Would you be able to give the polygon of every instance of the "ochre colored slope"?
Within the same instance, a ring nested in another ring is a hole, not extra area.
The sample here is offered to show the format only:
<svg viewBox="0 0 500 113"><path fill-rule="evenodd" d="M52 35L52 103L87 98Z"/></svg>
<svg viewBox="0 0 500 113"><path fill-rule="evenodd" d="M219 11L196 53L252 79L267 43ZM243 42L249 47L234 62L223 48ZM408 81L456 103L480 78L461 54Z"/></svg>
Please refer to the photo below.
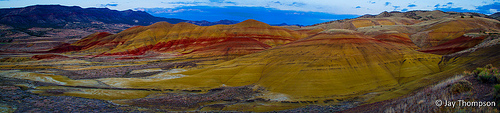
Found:
<svg viewBox="0 0 500 113"><path fill-rule="evenodd" d="M500 51L498 51L500 47L500 39L498 35L491 35L487 37L486 36L485 40L476 46L468 49L447 55L443 55L441 61L439 61L440 72L438 73L409 82L407 84L401 85L395 88L395 90L391 91L375 97L368 101L369 103L392 99L392 98L402 96L408 93L413 92L416 88L425 87L429 85L453 76L458 73L462 73L465 71L469 71L474 69L478 67L482 67L489 64L493 64L493 66L500 66Z"/></svg>
<svg viewBox="0 0 500 113"><path fill-rule="evenodd" d="M175 79L150 81L137 79L129 80L106 79L100 80L103 82L114 87L126 87L137 88L150 87L170 89L207 90L218 87L225 86L241 86L253 84L265 87L269 91L285 95L288 101L309 100L320 100L330 98L345 98L357 96L370 92L383 91L427 75L439 72L438 62L441 56L417 52L407 48L403 48L392 45L358 33L353 33L338 31L334 33L322 33L281 46L256 53L243 56L211 67L178 73L186 76L184 77Z"/></svg>
<svg viewBox="0 0 500 113"><path fill-rule="evenodd" d="M376 35L372 38L376 38L375 39L392 45L404 48L408 48L414 50L419 48L411 41L411 40L408 34L406 33L385 33L377 35Z"/></svg>
<svg viewBox="0 0 500 113"><path fill-rule="evenodd" d="M499 31L500 23L499 21L485 18L475 17L477 18L449 18L433 21L426 22L419 25L413 27L421 27L420 32L416 33L411 36L413 42L418 46L424 49L427 48L440 45L461 37L467 33L478 33L486 31ZM462 38L457 40L463 40Z"/></svg>
<svg viewBox="0 0 500 113"><path fill-rule="evenodd" d="M500 64L500 36L498 35L490 35L486 37L485 37L484 41L480 42L480 43L473 47L462 51L447 55L443 55L442 63L440 65L443 69L456 70L472 70L476 68L477 67L482 67L488 64L492 64L495 66L499 66Z"/></svg>
<svg viewBox="0 0 500 113"><path fill-rule="evenodd" d="M223 55L227 53L244 54L251 53L291 42L308 36L309 35L319 32L318 30L309 31L295 31L279 27L273 26L254 20L249 20L233 25L198 26L188 23L169 24L165 22L161 22L148 26L131 28L117 34L108 36L103 38L92 38L93 36L81 40L71 45L74 46L86 46L79 51L95 51L100 52L100 55L139 55L144 54L149 51L153 52L174 53L172 54L182 55L202 53L214 53L219 55ZM242 40L240 42L235 40Z"/></svg>
<svg viewBox="0 0 500 113"><path fill-rule="evenodd" d="M65 44L58 46L48 52L55 52L59 53L73 51L77 51L90 48L99 44L105 43L109 43L109 42L102 40L105 37L113 35L107 32L99 32L90 35L72 44Z"/></svg>
<svg viewBox="0 0 500 113"><path fill-rule="evenodd" d="M454 39L438 45L423 49L419 50L419 51L427 53L439 54L440 55L445 55L453 53L467 49L473 47L478 44L482 42L484 38L484 36L475 37L465 36L461 36L459 37Z"/></svg>
<svg viewBox="0 0 500 113"><path fill-rule="evenodd" d="M189 54L189 56L195 55L198 56L203 56L224 55L244 55L257 52L260 51L271 48L272 47L268 45L251 38L243 37L239 38L229 38L223 41L219 42L218 43L209 45L203 48L197 49L185 54Z"/></svg>
<svg viewBox="0 0 500 113"><path fill-rule="evenodd" d="M444 55L449 54L475 46L483 40L485 34L482 32L494 31L492 32L500 31L500 22L496 20L478 17L472 18L446 18L437 20L427 21L422 22L411 25L394 25L380 26L362 27L355 30L363 33L366 35L371 36L375 38L387 41L399 43L407 43L408 40L405 38L409 38L417 47L412 48L418 49L422 52ZM392 36L389 34L398 34L397 37ZM397 40L393 40L399 37Z"/></svg>

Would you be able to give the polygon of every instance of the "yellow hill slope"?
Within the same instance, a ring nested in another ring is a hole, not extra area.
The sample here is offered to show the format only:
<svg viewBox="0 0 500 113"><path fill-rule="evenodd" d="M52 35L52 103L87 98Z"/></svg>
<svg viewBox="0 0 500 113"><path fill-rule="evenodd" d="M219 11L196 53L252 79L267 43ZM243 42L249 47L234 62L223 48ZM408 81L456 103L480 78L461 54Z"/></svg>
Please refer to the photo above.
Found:
<svg viewBox="0 0 500 113"><path fill-rule="evenodd" d="M289 101L306 100L320 100L328 98L344 98L356 96L367 93L386 90L405 83L440 71L438 64L441 56L412 51L411 49L400 48L363 35L352 31L339 30L335 31L326 32L282 46L256 53L244 56L207 68L183 72L178 74L185 75L185 77L175 79L151 81L131 80L102 79L103 82L114 87L121 87L144 88L150 87L172 89L207 90L218 87L225 86L241 86L254 84L265 87L269 91L286 95Z"/></svg>

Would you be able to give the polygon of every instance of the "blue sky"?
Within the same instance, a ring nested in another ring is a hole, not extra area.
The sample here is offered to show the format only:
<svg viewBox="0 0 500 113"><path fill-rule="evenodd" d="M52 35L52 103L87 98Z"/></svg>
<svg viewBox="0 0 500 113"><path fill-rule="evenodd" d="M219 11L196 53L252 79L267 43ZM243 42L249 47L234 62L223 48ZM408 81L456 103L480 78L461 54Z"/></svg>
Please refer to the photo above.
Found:
<svg viewBox="0 0 500 113"><path fill-rule="evenodd" d="M145 11L153 15L171 18L178 18L192 20L203 20L214 21L226 19L241 21L248 19L254 19L272 24L286 23L291 24L300 24L307 25L329 21L339 19L351 18L366 14L378 14L384 11L400 11L425 10L436 10L464 12L477 12L487 14L493 14L500 10L500 0L415 0L411 1L397 0L244 0L152 0L145 1L129 0L0 0L0 8L22 7L39 4L57 4L70 6L91 7L104 7L116 10L125 10L129 9L136 10Z"/></svg>
<svg viewBox="0 0 500 113"><path fill-rule="evenodd" d="M308 25L340 19L350 18L354 18L359 17L359 15L347 14L333 14L321 12L309 12L301 11L285 10L281 10L273 8L257 7L226 6L224 7L202 6L186 6L172 9L170 8L142 8L137 10L145 11L155 16L163 17L180 18L190 20L199 20L201 19L209 21L217 21L222 19L226 19L242 21L248 19L253 19L261 21L266 23L273 24L278 24L282 23L293 24Z"/></svg>

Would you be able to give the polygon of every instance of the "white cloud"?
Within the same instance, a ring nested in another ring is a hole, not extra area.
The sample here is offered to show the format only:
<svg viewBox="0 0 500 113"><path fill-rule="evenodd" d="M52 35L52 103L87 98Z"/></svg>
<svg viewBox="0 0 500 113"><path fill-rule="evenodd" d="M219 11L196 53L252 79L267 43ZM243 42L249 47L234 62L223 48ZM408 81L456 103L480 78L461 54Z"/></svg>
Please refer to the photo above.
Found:
<svg viewBox="0 0 500 113"><path fill-rule="evenodd" d="M491 14L498 12L497 9L491 9L489 10Z"/></svg>

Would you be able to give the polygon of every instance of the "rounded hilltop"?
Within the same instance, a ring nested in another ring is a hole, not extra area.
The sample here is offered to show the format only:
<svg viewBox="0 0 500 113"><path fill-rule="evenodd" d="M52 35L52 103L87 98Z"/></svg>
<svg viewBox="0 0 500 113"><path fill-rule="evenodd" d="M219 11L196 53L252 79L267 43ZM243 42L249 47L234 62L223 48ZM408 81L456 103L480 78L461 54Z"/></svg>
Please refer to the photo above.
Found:
<svg viewBox="0 0 500 113"><path fill-rule="evenodd" d="M253 19L249 19L247 20L246 20L237 24L235 24L236 26L243 27L261 27L265 28L267 27L271 27L270 25Z"/></svg>

